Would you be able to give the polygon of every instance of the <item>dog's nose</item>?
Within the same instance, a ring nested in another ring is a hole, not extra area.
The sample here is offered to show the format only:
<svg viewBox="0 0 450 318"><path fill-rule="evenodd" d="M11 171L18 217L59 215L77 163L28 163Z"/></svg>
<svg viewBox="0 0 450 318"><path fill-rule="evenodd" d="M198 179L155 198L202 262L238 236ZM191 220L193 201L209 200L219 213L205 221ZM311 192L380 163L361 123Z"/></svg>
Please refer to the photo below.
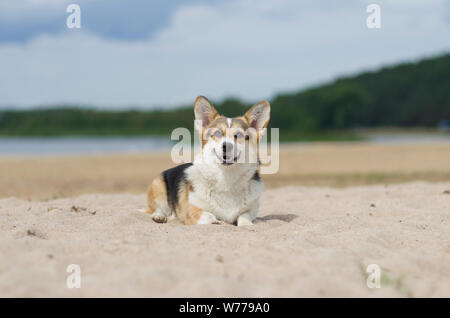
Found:
<svg viewBox="0 0 450 318"><path fill-rule="evenodd" d="M227 153L232 151L233 149L233 144L228 142L224 142L222 146L223 153Z"/></svg>

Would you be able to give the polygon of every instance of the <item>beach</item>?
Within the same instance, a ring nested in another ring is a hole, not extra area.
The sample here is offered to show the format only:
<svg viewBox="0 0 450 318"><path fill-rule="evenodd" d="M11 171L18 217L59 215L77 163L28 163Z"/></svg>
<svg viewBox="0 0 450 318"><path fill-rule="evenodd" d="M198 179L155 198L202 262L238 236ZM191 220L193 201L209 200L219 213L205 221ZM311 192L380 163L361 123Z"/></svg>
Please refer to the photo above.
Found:
<svg viewBox="0 0 450 318"><path fill-rule="evenodd" d="M0 297L329 297L450 297L450 150L448 144L391 146L349 143L345 144L284 145L280 155L280 170L278 174L263 176L267 186L262 198L259 216L252 227L238 227L226 224L216 225L186 226L175 220L165 224L154 223L148 215L137 210L145 207L145 191L148 184L157 173L171 165L168 153L106 156L68 156L37 158L4 158L0 160L0 221ZM368 288L366 267L375 263L380 269L380 288ZM68 288L66 282L71 273L66 270L71 263L80 266L81 288Z"/></svg>
<svg viewBox="0 0 450 318"><path fill-rule="evenodd" d="M279 170L276 174L262 175L267 189L282 187L290 185L343 187L373 184L385 184L418 181L450 181L450 143L395 144L391 145L353 142L327 143L318 143L289 144L280 146ZM169 151L160 151L146 154L77 155L5 157L0 158L0 198L17 197L28 200L47 200L89 193L128 193L141 194L145 192L152 179L164 170L174 166Z"/></svg>
<svg viewBox="0 0 450 318"><path fill-rule="evenodd" d="M0 296L25 297L52 296L63 297L314 297L450 297L450 193L450 183L427 183L419 182L401 185L352 187L347 189L307 187L287 187L267 191L262 197L260 215L253 227L240 228L230 225L185 226L176 221L165 224L154 223L148 215L137 211L145 202L144 195L120 194L108 195L92 194L43 202L29 202L13 198L0 200L1 233ZM70 274L65 271L70 264L78 264L81 270L81 288L67 288L66 281ZM366 268L371 264L377 264L381 270L380 288L368 289Z"/></svg>

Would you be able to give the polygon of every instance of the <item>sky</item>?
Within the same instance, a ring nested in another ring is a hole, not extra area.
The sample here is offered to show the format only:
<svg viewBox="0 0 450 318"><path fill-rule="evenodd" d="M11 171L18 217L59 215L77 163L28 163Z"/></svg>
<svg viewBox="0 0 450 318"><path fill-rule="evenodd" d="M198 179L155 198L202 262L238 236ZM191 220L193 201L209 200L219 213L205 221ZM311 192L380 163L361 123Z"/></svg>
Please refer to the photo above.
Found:
<svg viewBox="0 0 450 318"><path fill-rule="evenodd" d="M144 108L161 108L192 104L197 95L204 95L214 101L235 97L251 102L274 97L277 93L292 92L329 81L339 77L398 63L450 52L450 0L342 0L169 0L0 0L0 109L27 108L73 104L105 109ZM379 4L381 11L381 29L369 29L366 24L367 6L372 3ZM77 3L81 9L81 29L69 29L66 24L67 5Z"/></svg>

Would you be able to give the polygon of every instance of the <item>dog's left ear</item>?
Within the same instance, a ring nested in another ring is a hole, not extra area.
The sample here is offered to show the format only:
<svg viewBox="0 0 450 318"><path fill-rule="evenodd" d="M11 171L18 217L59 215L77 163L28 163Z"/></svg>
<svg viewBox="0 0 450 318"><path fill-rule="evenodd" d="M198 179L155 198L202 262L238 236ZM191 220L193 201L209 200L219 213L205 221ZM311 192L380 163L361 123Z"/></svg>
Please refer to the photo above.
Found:
<svg viewBox="0 0 450 318"><path fill-rule="evenodd" d="M245 115L244 115L248 122L250 127L255 129L259 133L262 129L267 127L270 117L270 106L269 102L265 101L263 101L254 105L249 109Z"/></svg>

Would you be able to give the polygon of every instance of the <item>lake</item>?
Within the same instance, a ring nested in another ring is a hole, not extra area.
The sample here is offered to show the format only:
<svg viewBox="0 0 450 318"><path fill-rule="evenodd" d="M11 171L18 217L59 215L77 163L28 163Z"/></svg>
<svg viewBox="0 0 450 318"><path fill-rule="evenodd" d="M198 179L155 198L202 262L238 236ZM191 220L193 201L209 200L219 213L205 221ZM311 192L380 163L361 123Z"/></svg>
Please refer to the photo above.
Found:
<svg viewBox="0 0 450 318"><path fill-rule="evenodd" d="M70 137L0 137L0 155L6 156L37 155L62 155L91 154L126 153L139 153L170 149L173 143L169 138L163 137Z"/></svg>
<svg viewBox="0 0 450 318"><path fill-rule="evenodd" d="M167 137L0 137L0 156L19 156L66 155L89 154L112 154L135 153L141 153L164 150L169 150L174 143ZM400 134L402 133L371 133L362 135L367 142L379 144L387 144L396 145L400 144L447 143L450 145L450 134L438 134L416 133ZM304 143L300 142L299 144L307 146L311 143Z"/></svg>

